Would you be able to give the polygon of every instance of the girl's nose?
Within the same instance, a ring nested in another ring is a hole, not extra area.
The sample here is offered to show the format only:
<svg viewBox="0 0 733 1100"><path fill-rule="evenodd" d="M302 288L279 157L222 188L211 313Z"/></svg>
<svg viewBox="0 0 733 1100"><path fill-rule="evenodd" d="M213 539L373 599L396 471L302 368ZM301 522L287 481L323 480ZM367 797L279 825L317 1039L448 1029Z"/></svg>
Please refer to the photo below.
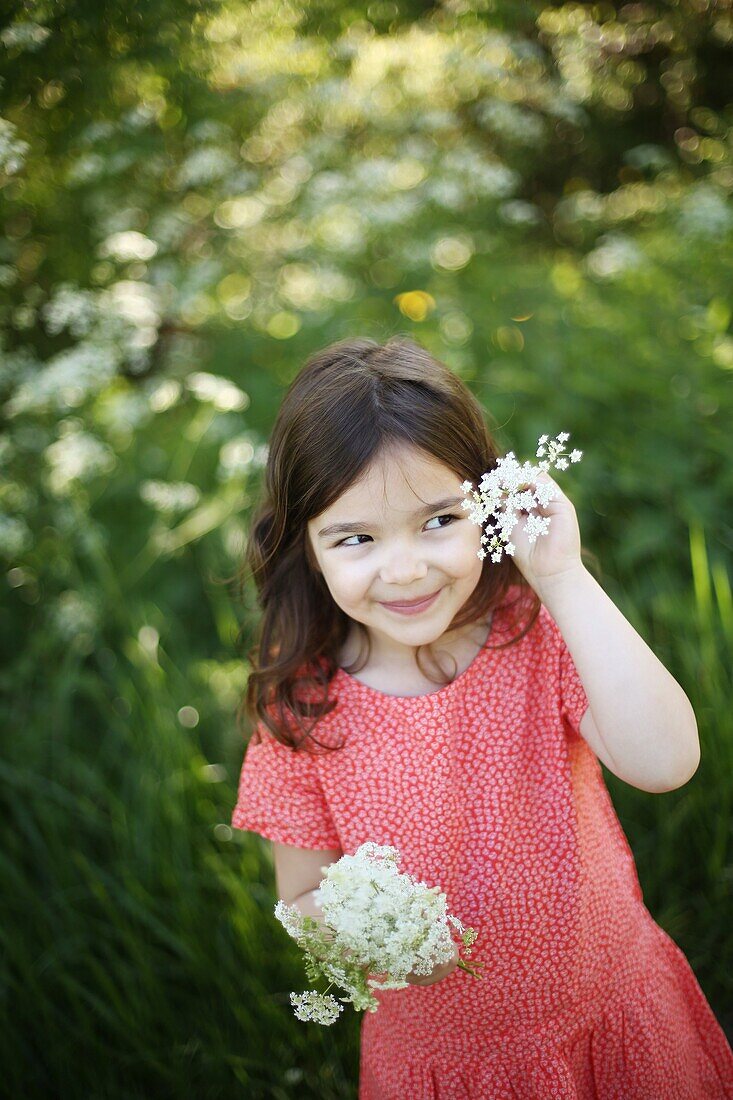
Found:
<svg viewBox="0 0 733 1100"><path fill-rule="evenodd" d="M428 571L427 563L422 559L406 550L397 548L384 563L380 570L380 577L383 584L387 585L406 586L425 577Z"/></svg>

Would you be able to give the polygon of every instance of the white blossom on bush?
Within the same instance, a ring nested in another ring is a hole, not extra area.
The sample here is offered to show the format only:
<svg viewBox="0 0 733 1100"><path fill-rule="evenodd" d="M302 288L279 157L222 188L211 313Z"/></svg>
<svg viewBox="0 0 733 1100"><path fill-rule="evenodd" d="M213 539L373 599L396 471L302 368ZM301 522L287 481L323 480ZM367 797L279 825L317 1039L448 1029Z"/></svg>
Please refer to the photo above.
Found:
<svg viewBox="0 0 733 1100"><path fill-rule="evenodd" d="M50 610L50 621L53 627L64 640L71 641L81 632L92 633L99 627L99 612L97 604L88 596L76 590L71 589L58 594Z"/></svg>
<svg viewBox="0 0 733 1100"><path fill-rule="evenodd" d="M597 246L585 257L585 265L590 273L597 278L610 280L622 275L627 271L641 266L644 260L644 254L639 246L632 240L619 234L610 233L601 237Z"/></svg>
<svg viewBox="0 0 733 1100"><path fill-rule="evenodd" d="M37 23L29 21L20 21L7 26L0 34L0 40L4 46L30 52L34 52L39 49L51 34L50 29Z"/></svg>
<svg viewBox="0 0 733 1100"><path fill-rule="evenodd" d="M219 452L219 466L217 470L217 477L221 482L245 473L251 466L255 455L255 448L249 436L235 436L222 445Z"/></svg>
<svg viewBox="0 0 733 1100"><path fill-rule="evenodd" d="M176 379L165 379L161 381L155 381L146 388L147 400L151 410L155 413L163 412L175 406L181 398L182 386Z"/></svg>
<svg viewBox="0 0 733 1100"><path fill-rule="evenodd" d="M52 296L42 309L41 312L47 331L54 336L66 328L74 337L81 337L89 332L98 315L98 298L94 292L80 288L69 283L63 283L56 287Z"/></svg>
<svg viewBox="0 0 733 1100"><path fill-rule="evenodd" d="M116 464L114 452L103 442L91 433L81 430L67 433L46 448L44 455L48 467L47 474L48 485L52 493L59 496L67 495L75 482L86 482L102 474L110 472Z"/></svg>
<svg viewBox="0 0 733 1100"><path fill-rule="evenodd" d="M678 218L678 227L685 236L707 238L716 238L730 231L733 226L733 210L724 193L706 182L702 182L691 187L681 202Z"/></svg>
<svg viewBox="0 0 733 1100"><path fill-rule="evenodd" d="M5 558L13 560L29 549L33 542L33 536L30 528L24 519L18 516L12 516L0 513L0 555Z"/></svg>
<svg viewBox="0 0 733 1100"><path fill-rule="evenodd" d="M11 417L33 410L54 409L61 411L81 405L87 398L103 389L116 374L121 358L119 352L112 346L101 346L85 343L60 353L47 362L37 373L22 382L4 407L5 414Z"/></svg>
<svg viewBox="0 0 733 1100"><path fill-rule="evenodd" d="M7 119L0 117L0 170L9 176L17 173L22 167L25 161L25 157L30 148L29 143L16 137L17 127Z"/></svg>
<svg viewBox="0 0 733 1100"><path fill-rule="evenodd" d="M180 166L176 175L176 184L181 188L202 186L222 178L237 164L230 151L216 146L210 145L197 148L191 151Z"/></svg>
<svg viewBox="0 0 733 1100"><path fill-rule="evenodd" d="M142 482L139 488L139 493L142 500L160 512L168 514L172 514L190 509L198 503L201 494L196 486L187 482L169 482L158 480L147 480Z"/></svg>
<svg viewBox="0 0 733 1100"><path fill-rule="evenodd" d="M107 256L122 262L137 260L147 261L157 254L158 245L152 239L137 231L129 229L111 234L101 243L98 250L102 258Z"/></svg>
<svg viewBox="0 0 733 1100"><path fill-rule="evenodd" d="M72 186L92 182L100 178L105 173L106 162L103 156L95 152L86 152L70 163L66 169L64 179L66 184Z"/></svg>
<svg viewBox="0 0 733 1100"><path fill-rule="evenodd" d="M248 395L228 379L217 376L207 372L193 372L186 377L186 385L198 400L211 403L219 411L232 411L244 409L250 404Z"/></svg>

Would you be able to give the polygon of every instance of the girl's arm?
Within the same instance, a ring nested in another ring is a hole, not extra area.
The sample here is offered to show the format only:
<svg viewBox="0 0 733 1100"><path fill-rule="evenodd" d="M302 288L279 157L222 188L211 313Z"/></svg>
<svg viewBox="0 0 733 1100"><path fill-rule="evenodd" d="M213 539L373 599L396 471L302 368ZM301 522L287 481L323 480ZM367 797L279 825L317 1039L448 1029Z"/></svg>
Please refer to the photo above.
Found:
<svg viewBox="0 0 733 1100"><path fill-rule="evenodd" d="M627 783L653 793L673 790L690 780L701 760L695 711L684 691L584 566L580 564L535 583L535 590L562 634L587 695L589 707L581 722L581 733L593 747L594 738L605 750L602 759L612 772Z"/></svg>
<svg viewBox="0 0 733 1100"><path fill-rule="evenodd" d="M290 905L297 897L318 887L323 877L322 867L329 865L342 857L343 853L342 849L310 849L272 841L272 848L278 897Z"/></svg>
<svg viewBox="0 0 733 1100"><path fill-rule="evenodd" d="M291 903L295 905L303 916L310 916L317 920L321 927L325 929L325 923L322 910L315 900L314 896L316 887L296 897Z"/></svg>

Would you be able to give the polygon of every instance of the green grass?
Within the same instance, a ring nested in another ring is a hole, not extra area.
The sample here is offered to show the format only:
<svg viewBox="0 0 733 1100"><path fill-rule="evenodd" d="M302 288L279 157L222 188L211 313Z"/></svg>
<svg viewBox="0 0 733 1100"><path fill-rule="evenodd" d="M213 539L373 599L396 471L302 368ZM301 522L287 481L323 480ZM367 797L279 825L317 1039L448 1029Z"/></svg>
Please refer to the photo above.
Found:
<svg viewBox="0 0 733 1100"><path fill-rule="evenodd" d="M275 898L269 847L256 836L228 829L242 747L230 713L209 703L208 723L218 750L208 756L201 750L207 730L181 726L176 712L193 697L206 714L206 700L190 688L195 661L177 663L161 646L155 660L136 638L142 610L128 603L117 606L113 624L120 637L112 658L61 650L55 638L34 634L34 649L16 662L14 702L4 715L4 727L11 730L0 767L4 834L0 857L4 914L1 927L4 1019L0 1042L6 1096L83 1098L319 1096L328 1100L356 1095L359 1021L353 1013L330 1029L298 1023L292 1015L287 993L304 985L300 958L271 913ZM655 579L656 595L644 613L631 592L615 598L689 692L698 717L703 757L697 773L684 788L652 798L605 774L617 809L635 853L647 906L686 953L720 1021L731 1028L733 942L729 927L731 883L730 776L733 765L729 710L733 650L729 580L721 563L708 561L704 531L694 526L690 532L692 583L684 590L661 572ZM109 561L96 543L97 573L108 573Z"/></svg>

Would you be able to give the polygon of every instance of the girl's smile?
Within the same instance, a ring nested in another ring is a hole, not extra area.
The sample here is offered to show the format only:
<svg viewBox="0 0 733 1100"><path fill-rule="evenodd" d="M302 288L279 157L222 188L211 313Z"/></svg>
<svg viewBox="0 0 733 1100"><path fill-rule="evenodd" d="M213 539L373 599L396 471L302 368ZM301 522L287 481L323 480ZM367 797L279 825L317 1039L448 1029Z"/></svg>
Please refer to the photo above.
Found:
<svg viewBox="0 0 733 1100"><path fill-rule="evenodd" d="M434 604L442 589L441 588L423 598L418 598L411 601L387 602L383 602L383 606L400 614L408 614L406 615L418 614L426 610Z"/></svg>

